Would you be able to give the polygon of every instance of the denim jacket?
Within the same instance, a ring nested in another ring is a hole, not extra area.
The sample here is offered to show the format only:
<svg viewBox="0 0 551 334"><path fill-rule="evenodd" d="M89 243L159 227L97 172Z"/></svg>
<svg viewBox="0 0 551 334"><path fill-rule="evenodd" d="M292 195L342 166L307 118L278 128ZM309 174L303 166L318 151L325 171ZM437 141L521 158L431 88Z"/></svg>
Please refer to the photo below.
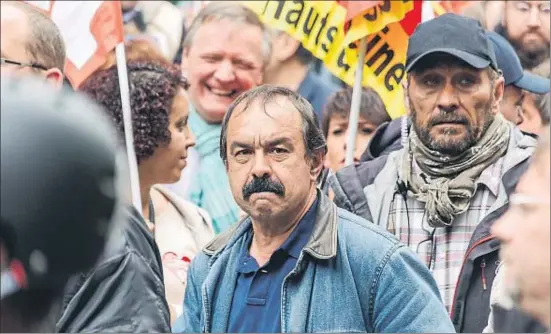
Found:
<svg viewBox="0 0 551 334"><path fill-rule="evenodd" d="M296 266L284 280L281 289L281 332L453 332L454 328L443 305L436 285L429 271L410 250L385 231L361 218L338 208L324 195L318 191L319 204L314 229L308 243L303 249ZM237 278L236 261L245 242L245 233L253 227L250 218L246 218L225 233L212 240L194 260L189 271L183 314L174 325L173 332L226 332L232 299Z"/></svg>

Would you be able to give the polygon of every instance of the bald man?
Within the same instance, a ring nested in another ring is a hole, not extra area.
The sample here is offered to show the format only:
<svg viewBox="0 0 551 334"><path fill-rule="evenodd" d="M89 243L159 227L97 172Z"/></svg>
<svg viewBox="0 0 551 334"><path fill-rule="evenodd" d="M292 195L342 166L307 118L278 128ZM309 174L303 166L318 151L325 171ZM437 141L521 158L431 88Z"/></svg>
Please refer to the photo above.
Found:
<svg viewBox="0 0 551 334"><path fill-rule="evenodd" d="M0 71L1 75L27 75L31 74L42 76L56 87L61 87L64 79L63 72L65 61L65 47L61 33L55 24L49 17L30 5L17 1L0 1L0 46L1 56Z"/></svg>

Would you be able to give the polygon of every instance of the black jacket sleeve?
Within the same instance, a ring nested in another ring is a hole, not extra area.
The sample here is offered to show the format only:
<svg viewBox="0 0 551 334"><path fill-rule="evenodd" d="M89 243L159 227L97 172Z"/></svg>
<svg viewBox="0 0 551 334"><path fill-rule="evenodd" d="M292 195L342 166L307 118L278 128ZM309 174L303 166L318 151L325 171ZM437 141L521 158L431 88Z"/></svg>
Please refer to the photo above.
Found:
<svg viewBox="0 0 551 334"><path fill-rule="evenodd" d="M99 264L91 272L81 274L71 278L67 287L63 303L63 310L57 323L56 330L62 332L170 332L170 320L168 307L165 297L161 263L157 248L141 217L132 215L116 240L114 247L108 248Z"/></svg>

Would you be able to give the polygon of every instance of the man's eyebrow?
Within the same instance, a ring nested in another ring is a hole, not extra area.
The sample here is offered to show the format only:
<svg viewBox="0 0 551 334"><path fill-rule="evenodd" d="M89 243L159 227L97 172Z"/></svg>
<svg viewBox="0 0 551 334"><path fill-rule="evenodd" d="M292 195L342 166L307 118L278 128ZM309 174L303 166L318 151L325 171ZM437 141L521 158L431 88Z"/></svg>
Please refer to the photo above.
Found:
<svg viewBox="0 0 551 334"><path fill-rule="evenodd" d="M232 151L237 148L242 148L251 149L252 147L252 145L243 142L235 141L231 143L230 147L230 151Z"/></svg>
<svg viewBox="0 0 551 334"><path fill-rule="evenodd" d="M271 146L271 147L279 145L292 145L292 141L290 138L286 137L279 137L281 138L277 138L270 140L266 140L265 142L265 146Z"/></svg>

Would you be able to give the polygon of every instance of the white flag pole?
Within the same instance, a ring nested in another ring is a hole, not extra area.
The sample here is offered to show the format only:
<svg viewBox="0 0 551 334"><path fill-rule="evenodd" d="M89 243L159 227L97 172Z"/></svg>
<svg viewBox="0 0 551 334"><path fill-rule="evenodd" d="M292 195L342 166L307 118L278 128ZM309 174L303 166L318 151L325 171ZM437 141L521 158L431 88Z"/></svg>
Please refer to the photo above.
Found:
<svg viewBox="0 0 551 334"><path fill-rule="evenodd" d="M126 149L129 167L130 183L132 195L132 200L133 204L139 212L142 212L142 207L141 200L139 179L136 156L134 148L133 130L131 114L130 99L128 77L124 41L116 45L116 61L118 73L120 91L122 107Z"/></svg>
<svg viewBox="0 0 551 334"><path fill-rule="evenodd" d="M358 65L355 74L355 80L353 88L351 106L349 119L347 143L347 149L345 159L345 166L353 165L357 130L359 119L360 106L362 90L362 84L364 64L365 63L364 59L367 51L367 36L360 40L360 43L358 57Z"/></svg>

